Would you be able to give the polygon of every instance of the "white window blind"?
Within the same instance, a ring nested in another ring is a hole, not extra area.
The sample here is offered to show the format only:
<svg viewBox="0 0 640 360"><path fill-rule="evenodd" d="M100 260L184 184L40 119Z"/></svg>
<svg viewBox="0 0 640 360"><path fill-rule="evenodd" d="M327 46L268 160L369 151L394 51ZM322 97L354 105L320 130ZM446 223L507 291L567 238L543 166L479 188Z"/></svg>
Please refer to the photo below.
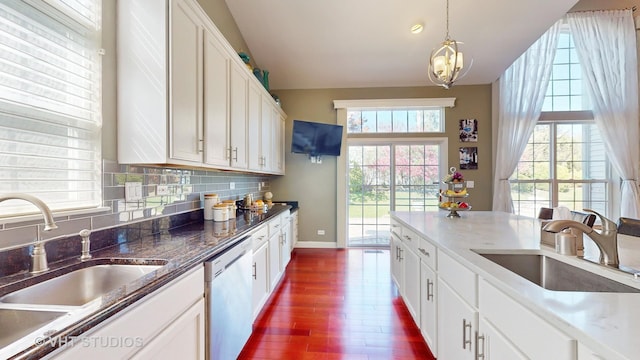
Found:
<svg viewBox="0 0 640 360"><path fill-rule="evenodd" d="M0 4L0 193L21 192L32 194L44 200L52 210L67 210L100 206L101 202L101 63L100 55L101 33L101 0L3 0ZM18 201L0 203L0 216L9 216L33 212L35 208L26 203Z"/></svg>

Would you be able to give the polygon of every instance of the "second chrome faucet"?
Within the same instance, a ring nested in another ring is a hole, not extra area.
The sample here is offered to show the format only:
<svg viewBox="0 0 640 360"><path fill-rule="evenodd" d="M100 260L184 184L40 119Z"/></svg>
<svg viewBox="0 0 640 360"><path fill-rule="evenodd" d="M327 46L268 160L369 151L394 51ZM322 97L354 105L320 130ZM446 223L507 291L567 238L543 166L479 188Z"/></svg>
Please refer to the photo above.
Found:
<svg viewBox="0 0 640 360"><path fill-rule="evenodd" d="M583 209L584 211L592 213L596 215L600 218L602 225L602 231L598 233L592 228L580 222L569 220L557 220L551 221L543 227L543 230L548 232L557 233L567 228L574 228L581 231L592 239L600 251L600 263L604 265L615 267L619 266L618 246L617 235L617 224L606 218L602 215L590 209Z"/></svg>

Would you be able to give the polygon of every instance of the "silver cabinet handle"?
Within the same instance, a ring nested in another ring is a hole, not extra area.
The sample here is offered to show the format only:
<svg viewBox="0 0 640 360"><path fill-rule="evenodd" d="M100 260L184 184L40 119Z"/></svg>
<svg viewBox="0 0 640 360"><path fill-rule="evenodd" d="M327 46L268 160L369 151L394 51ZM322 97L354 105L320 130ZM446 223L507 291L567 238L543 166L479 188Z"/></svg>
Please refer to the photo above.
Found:
<svg viewBox="0 0 640 360"><path fill-rule="evenodd" d="M233 158L233 159L236 163L238 160L238 149L236 146L233 150L234 155L235 154Z"/></svg>
<svg viewBox="0 0 640 360"><path fill-rule="evenodd" d="M463 319L463 326L462 330L463 336L463 349L467 349L466 346L468 345L470 346L469 350L471 350L472 341L471 336L472 326L471 322L467 323L466 319ZM469 330L469 335L467 339L467 336L467 327Z"/></svg>
<svg viewBox="0 0 640 360"><path fill-rule="evenodd" d="M434 282L429 279L427 279L427 301L432 301L434 296L433 289Z"/></svg>
<svg viewBox="0 0 640 360"><path fill-rule="evenodd" d="M483 335L479 335L478 331L475 334L476 342L475 359L477 360L484 359L485 357L485 336ZM482 340L482 345L480 345L480 340Z"/></svg>
<svg viewBox="0 0 640 360"><path fill-rule="evenodd" d="M424 249L423 248L419 248L419 251L425 255L425 256L430 257L430 253Z"/></svg>
<svg viewBox="0 0 640 360"><path fill-rule="evenodd" d="M253 264L253 273L252 275L254 279L257 279L257 266L255 262Z"/></svg>
<svg viewBox="0 0 640 360"><path fill-rule="evenodd" d="M409 241L412 241L412 238L410 236L406 235L404 235L404 238Z"/></svg>
<svg viewBox="0 0 640 360"><path fill-rule="evenodd" d="M231 149L231 147L227 147L225 152L225 156L227 160L231 158L232 147Z"/></svg>
<svg viewBox="0 0 640 360"><path fill-rule="evenodd" d="M203 153L204 151L204 139L199 139L198 146L198 151L199 153Z"/></svg>

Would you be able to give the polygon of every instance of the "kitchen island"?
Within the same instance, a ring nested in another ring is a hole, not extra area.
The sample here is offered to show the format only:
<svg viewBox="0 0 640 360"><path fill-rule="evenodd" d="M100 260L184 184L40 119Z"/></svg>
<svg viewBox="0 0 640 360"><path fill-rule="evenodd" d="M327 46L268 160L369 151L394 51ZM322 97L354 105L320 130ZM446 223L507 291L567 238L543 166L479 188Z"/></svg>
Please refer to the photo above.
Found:
<svg viewBox="0 0 640 360"><path fill-rule="evenodd" d="M640 345L632 335L640 333L640 311L636 308L640 301L640 293L618 292L555 291L546 289L497 264L481 255L487 253L517 253L542 255L607 278L636 289L640 287L640 282L632 275L598 265L573 256L558 255L551 247L540 244L540 220L500 212L469 211L460 218L447 218L445 212L392 212L392 259L393 274L394 266L402 270L402 263L409 264L414 253L422 258L422 268L430 261L437 277L415 281L412 271L396 271L394 278L409 308L419 309L413 302L426 300L420 297L412 299L411 286L422 287L426 284L431 287L420 293L432 296L435 288L438 315L431 319L415 315L416 322L421 329L432 323L438 323L434 335L425 337L440 358L473 358L483 354L486 358L501 359L500 354L507 354L511 358L543 358L550 355L555 359L635 359L640 349ZM461 320L455 317L459 308L464 314ZM450 339L461 331L461 339ZM451 304L461 302L460 308ZM585 242L592 241L585 235Z"/></svg>

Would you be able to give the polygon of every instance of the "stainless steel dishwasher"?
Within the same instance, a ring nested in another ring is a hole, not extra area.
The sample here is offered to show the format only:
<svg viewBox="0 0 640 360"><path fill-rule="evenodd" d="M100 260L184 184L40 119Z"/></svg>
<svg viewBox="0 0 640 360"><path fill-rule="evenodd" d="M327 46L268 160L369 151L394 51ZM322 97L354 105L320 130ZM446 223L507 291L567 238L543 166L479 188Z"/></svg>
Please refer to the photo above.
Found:
<svg viewBox="0 0 640 360"><path fill-rule="evenodd" d="M235 245L205 262L205 294L207 306L206 313L206 358L212 360L229 360L236 359L252 332L252 249L251 236L239 240Z"/></svg>

